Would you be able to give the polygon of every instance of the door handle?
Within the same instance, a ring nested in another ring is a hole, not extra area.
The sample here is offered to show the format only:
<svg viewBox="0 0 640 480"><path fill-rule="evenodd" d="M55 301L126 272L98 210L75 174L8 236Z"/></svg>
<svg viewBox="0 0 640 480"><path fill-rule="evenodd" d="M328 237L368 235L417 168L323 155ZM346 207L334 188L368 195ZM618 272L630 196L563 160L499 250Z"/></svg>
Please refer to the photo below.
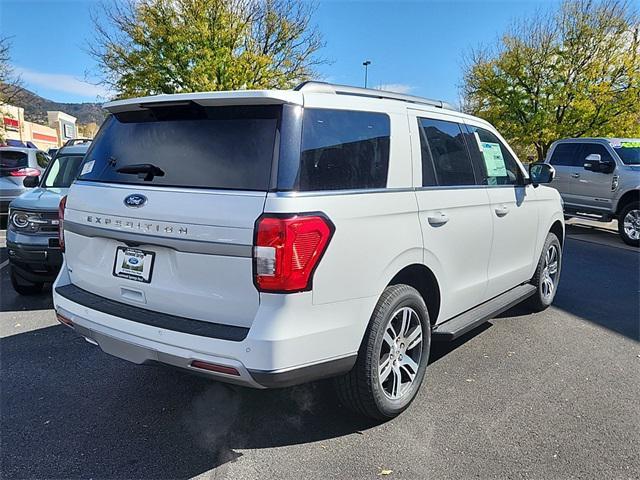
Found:
<svg viewBox="0 0 640 480"><path fill-rule="evenodd" d="M428 216L427 219L430 225L435 226L440 226L445 224L449 221L449 217L445 214L441 212L437 214Z"/></svg>
<svg viewBox="0 0 640 480"><path fill-rule="evenodd" d="M580 174L578 173L572 173L571 176L573 178L579 178L580 176Z"/></svg>
<svg viewBox="0 0 640 480"><path fill-rule="evenodd" d="M495 212L498 217L503 217L509 213L509 209L506 205L502 205L502 206L495 208Z"/></svg>

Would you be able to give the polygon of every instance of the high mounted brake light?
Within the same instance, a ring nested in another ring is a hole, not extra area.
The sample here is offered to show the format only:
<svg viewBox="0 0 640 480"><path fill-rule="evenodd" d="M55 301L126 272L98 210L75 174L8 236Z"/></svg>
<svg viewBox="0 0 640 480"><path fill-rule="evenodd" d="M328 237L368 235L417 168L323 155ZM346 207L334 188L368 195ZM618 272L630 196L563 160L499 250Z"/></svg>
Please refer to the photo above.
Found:
<svg viewBox="0 0 640 480"><path fill-rule="evenodd" d="M59 223L58 229L59 245L62 252L66 251L65 250L64 235L64 215L67 199L66 195L61 198L59 205L58 213Z"/></svg>
<svg viewBox="0 0 640 480"><path fill-rule="evenodd" d="M256 224L254 248L254 276L256 287L263 292L271 292L290 293L310 290L314 271L326 249L334 232L334 225L322 214L305 214L286 216L266 214L259 218Z"/></svg>

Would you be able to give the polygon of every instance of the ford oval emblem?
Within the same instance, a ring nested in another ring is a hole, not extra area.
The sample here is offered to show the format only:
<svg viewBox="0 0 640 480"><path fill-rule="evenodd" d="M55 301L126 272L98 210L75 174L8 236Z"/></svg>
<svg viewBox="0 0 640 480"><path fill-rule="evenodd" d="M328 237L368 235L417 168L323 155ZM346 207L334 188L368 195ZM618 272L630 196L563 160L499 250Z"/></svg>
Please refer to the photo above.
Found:
<svg viewBox="0 0 640 480"><path fill-rule="evenodd" d="M128 207L134 208L138 208L144 206L147 201L147 197L141 194L132 194L127 196L124 200L124 204Z"/></svg>

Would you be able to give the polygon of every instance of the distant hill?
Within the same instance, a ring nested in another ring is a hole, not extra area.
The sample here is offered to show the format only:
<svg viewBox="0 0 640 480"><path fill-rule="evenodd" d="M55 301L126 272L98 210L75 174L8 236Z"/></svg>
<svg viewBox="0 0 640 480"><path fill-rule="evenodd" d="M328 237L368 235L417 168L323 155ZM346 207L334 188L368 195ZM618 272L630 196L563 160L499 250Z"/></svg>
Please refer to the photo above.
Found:
<svg viewBox="0 0 640 480"><path fill-rule="evenodd" d="M78 124L86 124L94 122L100 125L105 117L104 112L98 103L62 103L49 100L42 97L26 89L23 89L12 99L10 104L24 108L25 112L25 120L47 125L47 111L54 111L58 110L64 112L77 118Z"/></svg>

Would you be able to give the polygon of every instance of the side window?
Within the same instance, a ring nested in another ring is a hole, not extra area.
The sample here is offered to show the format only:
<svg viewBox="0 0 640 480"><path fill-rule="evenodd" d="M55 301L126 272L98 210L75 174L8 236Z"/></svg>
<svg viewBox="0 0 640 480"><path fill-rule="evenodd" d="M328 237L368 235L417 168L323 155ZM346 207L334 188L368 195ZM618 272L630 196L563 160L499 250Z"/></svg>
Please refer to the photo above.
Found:
<svg viewBox="0 0 640 480"><path fill-rule="evenodd" d="M471 185L476 183L473 167L460 125L454 122L430 119L420 119L420 124L422 131L421 137L423 157L423 184L427 185L432 182L442 186ZM432 167L427 164L425 173L425 164L429 158L424 155L429 153ZM433 168L435 179L431 177L430 168Z"/></svg>
<svg viewBox="0 0 640 480"><path fill-rule="evenodd" d="M585 143L582 148L578 160L578 166L583 166L584 163L587 156L591 154L599 154L601 157L601 161L614 161L613 157L609 152L604 145L600 144L590 143Z"/></svg>
<svg viewBox="0 0 640 480"><path fill-rule="evenodd" d="M582 164L577 159L581 144L576 143L561 143L556 146L550 159L549 164L557 166L574 166Z"/></svg>
<svg viewBox="0 0 640 480"><path fill-rule="evenodd" d="M49 161L48 157L42 152L38 151L37 153L36 151L36 159L38 164L42 169L46 168L47 165Z"/></svg>
<svg viewBox="0 0 640 480"><path fill-rule="evenodd" d="M485 129L473 126L467 126L472 134L469 147L477 162L478 169L481 173L482 177L482 183L486 185L514 185L522 183L522 172L515 159L509 151L496 135Z"/></svg>
<svg viewBox="0 0 640 480"><path fill-rule="evenodd" d="M387 177L389 161L390 135L390 121L387 114L339 110L306 108L304 112L300 169L297 182L299 191L335 190L350 189L385 188L387 184Z"/></svg>

